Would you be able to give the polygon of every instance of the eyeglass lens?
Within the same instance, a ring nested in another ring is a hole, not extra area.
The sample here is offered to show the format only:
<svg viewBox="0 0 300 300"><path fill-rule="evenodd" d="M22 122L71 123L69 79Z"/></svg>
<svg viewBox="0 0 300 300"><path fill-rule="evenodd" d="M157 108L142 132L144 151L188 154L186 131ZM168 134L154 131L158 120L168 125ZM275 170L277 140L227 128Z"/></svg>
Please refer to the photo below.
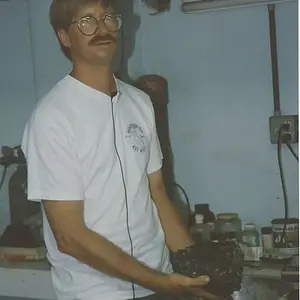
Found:
<svg viewBox="0 0 300 300"><path fill-rule="evenodd" d="M78 25L80 31L85 35L93 35L97 30L99 21L94 17L93 16L89 16L87 17L83 17L83 18L79 20ZM122 24L122 20L120 16L116 15L107 15L103 18L103 22L106 27L107 30L111 32L115 32L119 30L121 28Z"/></svg>

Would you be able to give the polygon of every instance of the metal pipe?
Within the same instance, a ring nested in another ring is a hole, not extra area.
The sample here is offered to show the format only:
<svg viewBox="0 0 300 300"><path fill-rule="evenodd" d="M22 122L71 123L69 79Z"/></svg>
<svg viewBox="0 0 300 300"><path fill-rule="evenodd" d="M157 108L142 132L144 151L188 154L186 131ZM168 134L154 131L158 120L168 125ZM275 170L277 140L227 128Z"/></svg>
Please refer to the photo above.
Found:
<svg viewBox="0 0 300 300"><path fill-rule="evenodd" d="M269 22L270 42L271 61L272 65L272 69L273 91L274 112L274 116L281 116L280 101L279 81L278 62L277 48L276 27L275 6L274 4L269 4L268 7Z"/></svg>
<svg viewBox="0 0 300 300"><path fill-rule="evenodd" d="M295 2L297 1L293 0L197 0L186 0L182 2L181 8L184 13L197 13L217 10L232 9L237 8L241 8L265 5L278 3Z"/></svg>

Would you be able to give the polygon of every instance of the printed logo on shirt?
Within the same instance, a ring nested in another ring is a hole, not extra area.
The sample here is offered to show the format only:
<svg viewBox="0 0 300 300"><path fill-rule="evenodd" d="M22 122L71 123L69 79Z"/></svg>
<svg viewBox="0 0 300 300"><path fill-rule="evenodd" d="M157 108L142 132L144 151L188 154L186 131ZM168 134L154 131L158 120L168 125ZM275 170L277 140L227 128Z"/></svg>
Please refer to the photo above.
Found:
<svg viewBox="0 0 300 300"><path fill-rule="evenodd" d="M126 135L126 139L130 144L132 148L135 152L142 153L144 153L146 149L144 138L145 140L145 137L144 132L140 126L134 123L133 123L128 126Z"/></svg>

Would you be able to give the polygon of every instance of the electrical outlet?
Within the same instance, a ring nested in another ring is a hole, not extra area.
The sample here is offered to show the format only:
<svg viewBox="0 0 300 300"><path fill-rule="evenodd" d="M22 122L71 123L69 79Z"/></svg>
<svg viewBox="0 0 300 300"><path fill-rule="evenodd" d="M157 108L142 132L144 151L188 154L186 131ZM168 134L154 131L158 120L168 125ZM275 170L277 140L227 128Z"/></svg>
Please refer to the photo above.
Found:
<svg viewBox="0 0 300 300"><path fill-rule="evenodd" d="M290 138L289 143L294 144L294 143L298 143L298 115L285 115L281 116L273 116L269 118L270 138L271 143L273 144L277 144L279 131L280 127L284 124L288 124L289 125L289 129L282 129L282 135L289 135Z"/></svg>

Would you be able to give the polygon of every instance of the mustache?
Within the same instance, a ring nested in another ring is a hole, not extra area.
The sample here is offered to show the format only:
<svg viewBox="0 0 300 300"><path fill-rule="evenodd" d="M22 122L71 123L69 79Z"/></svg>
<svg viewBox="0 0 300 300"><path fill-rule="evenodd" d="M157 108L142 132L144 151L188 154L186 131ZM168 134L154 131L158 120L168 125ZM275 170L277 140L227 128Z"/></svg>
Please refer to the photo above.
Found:
<svg viewBox="0 0 300 300"><path fill-rule="evenodd" d="M99 42L105 42L110 41L114 43L117 43L117 38L116 38L113 36L109 34L103 36L99 35L98 35L94 37L89 41L89 45L94 45L98 43Z"/></svg>

